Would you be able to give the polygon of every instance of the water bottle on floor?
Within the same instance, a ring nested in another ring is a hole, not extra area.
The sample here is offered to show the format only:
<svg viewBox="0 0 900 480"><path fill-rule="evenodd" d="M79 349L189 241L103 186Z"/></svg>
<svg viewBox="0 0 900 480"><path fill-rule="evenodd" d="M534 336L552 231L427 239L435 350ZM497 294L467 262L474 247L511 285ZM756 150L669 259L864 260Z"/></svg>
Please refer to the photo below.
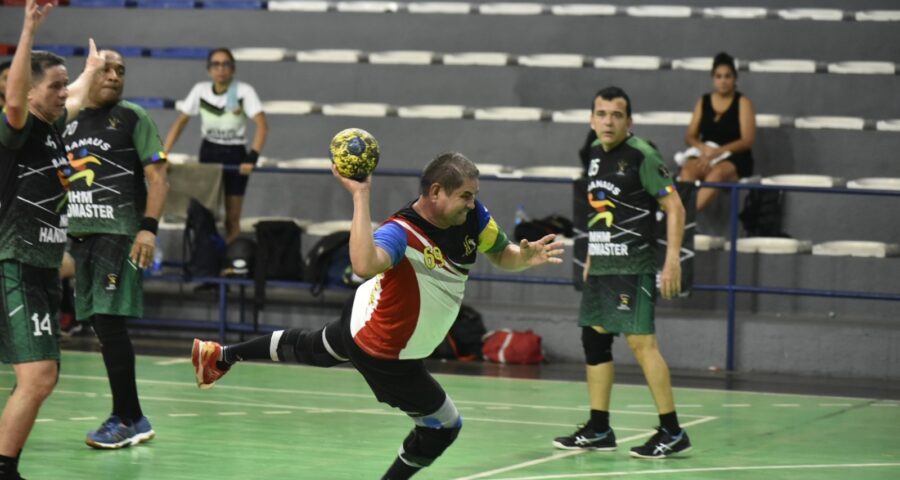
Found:
<svg viewBox="0 0 900 480"><path fill-rule="evenodd" d="M524 222L530 221L529 217L525 211L522 204L518 204L515 214L515 225L518 225Z"/></svg>

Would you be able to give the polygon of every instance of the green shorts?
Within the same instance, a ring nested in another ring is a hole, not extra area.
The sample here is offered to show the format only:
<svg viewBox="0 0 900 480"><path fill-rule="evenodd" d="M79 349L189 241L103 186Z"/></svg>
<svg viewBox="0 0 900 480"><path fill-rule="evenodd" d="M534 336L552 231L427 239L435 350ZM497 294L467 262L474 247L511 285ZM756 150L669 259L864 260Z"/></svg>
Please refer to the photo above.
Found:
<svg viewBox="0 0 900 480"><path fill-rule="evenodd" d="M141 318L143 314L143 271L129 257L134 238L124 235L96 234L74 240L70 252L75 260L76 267L75 288L75 302L76 320L85 321L98 314Z"/></svg>
<svg viewBox="0 0 900 480"><path fill-rule="evenodd" d="M654 312L656 293L655 274L635 274L633 275L619 275L589 276L583 292L579 315L579 326L600 326L610 333L641 334L651 334L655 332Z"/></svg>
<svg viewBox="0 0 900 480"><path fill-rule="evenodd" d="M60 360L59 338L60 332L58 321L56 317L61 298L61 289L58 270L51 268L38 268L12 260L1 260L0 265L0 332L0 355L3 362L15 364L43 360Z"/></svg>

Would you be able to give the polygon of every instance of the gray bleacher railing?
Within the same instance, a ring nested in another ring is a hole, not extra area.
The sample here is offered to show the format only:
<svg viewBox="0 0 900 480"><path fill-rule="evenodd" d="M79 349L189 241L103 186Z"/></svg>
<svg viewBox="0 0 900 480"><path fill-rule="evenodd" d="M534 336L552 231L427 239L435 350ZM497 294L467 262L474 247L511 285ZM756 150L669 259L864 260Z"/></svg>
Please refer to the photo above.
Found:
<svg viewBox="0 0 900 480"><path fill-rule="evenodd" d="M781 287L765 287L737 285L737 255L739 196L740 190L775 190L808 193L842 194L890 197L900 197L900 191L891 190L809 187L797 186L707 182L701 182L698 186L718 188L729 191L731 206L729 217L730 227L730 246L728 266L728 282L724 284L693 284L692 289L700 291L726 292L727 299L726 369L732 371L735 367L734 361L736 300L737 293L766 294L876 300L900 301L900 293L810 289ZM240 325L233 325L227 322L227 296L226 285L238 285L242 288L253 284L252 279L242 279L215 277L197 277L192 281L216 284L218 288L218 332L223 342L227 332L258 332L272 330L276 327L261 325L246 325L242 320ZM566 277L548 277L495 274L472 274L468 277L474 281L501 282L574 286L573 279ZM479 179L491 181L554 183L571 185L573 179L554 177L483 174ZM330 170L310 168L288 168L260 167L254 170L260 173L331 174ZM420 171L411 169L384 168L377 171L379 176L419 178ZM270 286L293 288L308 288L312 285L305 282L267 281ZM166 321L145 319L136 321L136 325L170 326L175 323ZM158 281L181 282L185 281L182 277L174 275L149 277ZM178 325L201 329L207 327L209 322L191 322L177 321ZM236 166L223 167L237 170Z"/></svg>

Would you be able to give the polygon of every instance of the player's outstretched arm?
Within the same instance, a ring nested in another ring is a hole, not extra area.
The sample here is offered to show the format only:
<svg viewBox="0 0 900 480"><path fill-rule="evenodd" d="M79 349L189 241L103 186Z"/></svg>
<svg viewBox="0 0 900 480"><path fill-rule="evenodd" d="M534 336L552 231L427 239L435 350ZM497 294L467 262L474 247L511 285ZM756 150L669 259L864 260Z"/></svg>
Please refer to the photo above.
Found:
<svg viewBox="0 0 900 480"><path fill-rule="evenodd" d="M556 234L549 234L536 241L530 241L523 239L519 244L509 243L505 249L500 252L487 255L494 265L508 271L519 271L547 263L557 264L562 263L563 245L562 241L555 241Z"/></svg>
<svg viewBox="0 0 900 480"><path fill-rule="evenodd" d="M370 209L371 175L360 181L349 179L341 176L334 165L332 165L332 172L345 189L352 193L354 209L351 225L350 246L350 256L353 273L363 278L369 278L388 269L391 265L391 257L385 250L376 246L374 242Z"/></svg>
<svg viewBox="0 0 900 480"><path fill-rule="evenodd" d="M8 75L7 85L5 94L6 100L5 108L7 121L11 127L18 130L24 127L27 119L28 107L28 93L31 88L31 53L33 46L34 35L46 18L53 6L49 5L38 6L36 0L28 0L25 5L22 31Z"/></svg>
<svg viewBox="0 0 900 480"><path fill-rule="evenodd" d="M88 95L95 76L101 73L105 65L105 59L99 55L96 45L92 37L89 41L89 50L84 69L81 75L73 82L68 86L69 96L66 101L67 115L67 122L74 120L87 101Z"/></svg>

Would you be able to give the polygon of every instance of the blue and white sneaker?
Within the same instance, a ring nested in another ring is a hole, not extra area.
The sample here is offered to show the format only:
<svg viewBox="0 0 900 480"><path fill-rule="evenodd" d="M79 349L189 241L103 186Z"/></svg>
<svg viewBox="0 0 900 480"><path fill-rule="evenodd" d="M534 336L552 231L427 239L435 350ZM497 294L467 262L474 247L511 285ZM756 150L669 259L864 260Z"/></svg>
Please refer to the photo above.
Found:
<svg viewBox="0 0 900 480"><path fill-rule="evenodd" d="M632 448L630 452L631 457L646 459L661 459L690 451L692 447L689 437L684 429L677 435L671 435L664 427L657 427L657 431L644 445Z"/></svg>
<svg viewBox="0 0 900 480"><path fill-rule="evenodd" d="M135 445L147 442L151 440L155 437L155 432L146 416L142 416L139 420L134 423L135 435L132 439L132 445Z"/></svg>
<svg viewBox="0 0 900 480"><path fill-rule="evenodd" d="M116 415L112 415L96 430L88 432L85 441L86 444L94 448L101 449L115 449L127 447L148 441L153 438L155 434L148 420L145 416L130 426L126 424Z"/></svg>

